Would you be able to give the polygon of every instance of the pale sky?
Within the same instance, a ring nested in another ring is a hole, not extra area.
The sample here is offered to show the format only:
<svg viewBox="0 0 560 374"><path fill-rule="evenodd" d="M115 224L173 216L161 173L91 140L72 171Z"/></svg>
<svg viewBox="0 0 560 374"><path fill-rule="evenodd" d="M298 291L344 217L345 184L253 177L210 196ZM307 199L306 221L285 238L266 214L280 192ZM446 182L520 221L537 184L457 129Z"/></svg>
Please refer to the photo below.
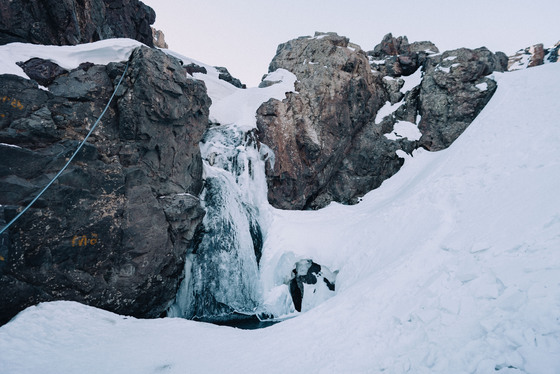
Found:
<svg viewBox="0 0 560 374"><path fill-rule="evenodd" d="M390 32L395 36L407 35L409 42L427 40L433 41L441 51L463 47L473 48L485 46L494 52L500 50L509 55L521 48L541 42L548 48L560 40L560 0L534 0L530 1L510 0L426 0L422 1L406 0L397 1L337 0L240 0L236 1L226 0L144 0L157 14L155 27L163 31L170 49L207 64L227 67L232 74L250 87L258 85L276 51L279 44L300 36L313 35L315 31L333 31L348 37L367 51L379 43L384 35Z"/></svg>

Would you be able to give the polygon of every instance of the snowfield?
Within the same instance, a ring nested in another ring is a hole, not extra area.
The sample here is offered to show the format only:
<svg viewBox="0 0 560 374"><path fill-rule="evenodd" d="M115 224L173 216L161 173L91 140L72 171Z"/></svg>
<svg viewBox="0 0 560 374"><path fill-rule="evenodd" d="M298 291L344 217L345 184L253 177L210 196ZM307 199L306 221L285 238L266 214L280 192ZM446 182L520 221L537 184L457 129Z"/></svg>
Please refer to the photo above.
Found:
<svg viewBox="0 0 560 374"><path fill-rule="evenodd" d="M449 149L434 153L419 150L407 158L402 170L354 206L332 204L323 210L299 212L268 209L268 225L260 272L264 292L275 292L282 258L310 259L338 273L335 296L296 317L262 330L243 330L173 318L142 320L115 314L73 302L44 303L27 309L0 328L0 373L112 373L400 373L554 374L560 372L560 194L560 64L552 64L494 76L498 83L497 93L464 134ZM227 94L239 105L239 96L233 90ZM293 77L282 71L288 82L293 85ZM239 117L250 125L245 111ZM215 115L223 115L223 107Z"/></svg>

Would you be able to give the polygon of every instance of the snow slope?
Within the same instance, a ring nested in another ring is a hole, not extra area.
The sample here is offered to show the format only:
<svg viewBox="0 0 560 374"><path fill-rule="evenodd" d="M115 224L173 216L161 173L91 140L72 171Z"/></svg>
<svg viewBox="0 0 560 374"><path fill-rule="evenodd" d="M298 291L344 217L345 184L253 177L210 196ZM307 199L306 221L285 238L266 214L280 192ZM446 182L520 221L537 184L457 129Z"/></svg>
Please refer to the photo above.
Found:
<svg viewBox="0 0 560 374"><path fill-rule="evenodd" d="M496 76L499 90L471 126L449 149L435 153L420 151L408 158L400 171L356 206L333 204L321 211L301 212L270 210L271 219L261 263L261 275L266 291L277 286L281 257L309 258L338 272L337 295L310 311L266 329L247 331L178 319L138 320L70 302L44 303L26 310L0 329L0 372L5 373L454 373L560 373L560 156L558 150L560 142L560 64L553 64Z"/></svg>

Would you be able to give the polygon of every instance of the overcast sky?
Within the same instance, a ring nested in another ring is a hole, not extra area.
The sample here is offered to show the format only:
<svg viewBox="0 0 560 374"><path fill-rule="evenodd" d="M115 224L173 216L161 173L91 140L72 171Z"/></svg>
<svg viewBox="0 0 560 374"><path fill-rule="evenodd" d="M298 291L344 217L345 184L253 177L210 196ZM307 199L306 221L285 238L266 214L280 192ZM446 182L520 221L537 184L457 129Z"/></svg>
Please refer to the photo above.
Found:
<svg viewBox="0 0 560 374"><path fill-rule="evenodd" d="M302 35L313 35L315 31L333 31L348 37L367 51L379 43L384 35L390 32L395 36L406 35L410 42L428 40L434 42L441 51L463 47L476 48L484 45L493 51L501 50L509 55L519 49L542 41L547 48L560 40L560 0L534 0L530 1L510 0L403 0L399 1L335 0L237 0L142 0L156 11L157 17L155 27L163 31L170 48L184 55L208 64L227 67L231 73L249 86L256 86L267 69L279 44Z"/></svg>

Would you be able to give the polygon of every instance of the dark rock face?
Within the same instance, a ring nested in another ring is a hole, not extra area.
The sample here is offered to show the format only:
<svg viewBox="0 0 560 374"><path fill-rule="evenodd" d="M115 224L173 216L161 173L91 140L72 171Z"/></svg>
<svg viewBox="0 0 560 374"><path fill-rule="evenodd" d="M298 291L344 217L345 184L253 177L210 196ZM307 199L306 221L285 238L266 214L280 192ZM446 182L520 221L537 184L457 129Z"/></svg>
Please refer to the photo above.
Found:
<svg viewBox="0 0 560 374"><path fill-rule="evenodd" d="M26 42L38 44L73 45L117 37L125 37L137 40L149 46L153 46L153 37L150 25L155 22L155 12L149 7L137 0L67 0L63 1L55 0L40 0L34 1L18 0L0 2L0 45L15 42Z"/></svg>
<svg viewBox="0 0 560 374"><path fill-rule="evenodd" d="M185 65L185 69L188 74L192 76L193 76L194 73L198 73L207 74L207 69L194 63L189 63L191 64Z"/></svg>
<svg viewBox="0 0 560 374"><path fill-rule="evenodd" d="M323 207L332 201L351 204L398 171L404 161L395 152L399 150L409 153L420 146L434 151L448 147L465 129L488 102L496 88L495 81L485 77L495 71L505 71L508 59L501 51L495 54L482 47L474 50L462 49L438 54L438 49L430 42L409 43L406 37L385 36L382 42L367 54L343 37L330 33L296 39L279 46L268 71L284 68L297 75L296 93L289 93L284 101L271 100L260 107L256 116L261 140L275 152L275 162L267 171L269 192L268 197L272 205L284 209L313 209ZM409 122L413 126L417 125L422 135L419 140L387 137L399 121ZM419 79L415 86L404 89L406 78L420 72L424 73L410 79ZM395 107L390 114L377 114L387 101Z"/></svg>
<svg viewBox="0 0 560 374"><path fill-rule="evenodd" d="M547 59L548 62L553 63L557 62L560 48L560 41L559 41L551 48L550 49L546 59Z"/></svg>
<svg viewBox="0 0 560 374"><path fill-rule="evenodd" d="M461 134L481 111L493 95L497 87L495 81L485 77L495 71L502 72L507 69L507 57L501 52L494 54L484 47L472 50L466 48L446 52L437 56L428 57L424 66L424 77L421 84L418 99L418 111L422 118L418 127L423 134L419 144L428 149L434 151L446 148Z"/></svg>
<svg viewBox="0 0 560 374"><path fill-rule="evenodd" d="M69 72L55 63L50 61L38 58L32 58L26 62L22 62L18 63L18 64L30 78L34 80L41 85L46 87L50 85L54 80L58 76Z"/></svg>
<svg viewBox="0 0 560 374"><path fill-rule="evenodd" d="M366 55L357 45L350 44L347 38L330 33L296 39L279 46L277 53L270 65L269 72L282 67L297 75L296 94L289 94L284 101L272 100L262 105L257 114L257 120L261 141L271 147L276 157L273 167L267 170L269 192L268 197L272 205L285 209L303 209L323 207L331 201L352 202L359 196L378 186L380 176L387 178L399 169L402 161L393 153L399 147L382 136L382 129L374 123L375 114L387 99L381 77L372 74ZM370 140L361 140L364 136Z"/></svg>
<svg viewBox="0 0 560 374"><path fill-rule="evenodd" d="M207 126L210 101L203 83L187 78L179 61L160 52L143 47L132 53L129 69L116 97L100 124L72 164L26 214L7 231L0 252L0 323L4 323L25 307L44 301L73 300L119 313L141 317L160 316L174 298L182 276L185 258L204 214L197 197L202 187L202 165L198 144ZM15 100L15 105L0 103L0 182L0 220L10 221L20 208L27 204L64 164L102 111L125 67L123 63L112 63L107 66L83 64L78 68L55 77L47 92L38 88L34 82L10 75L0 75L1 95Z"/></svg>
<svg viewBox="0 0 560 374"><path fill-rule="evenodd" d="M241 83L241 81L231 75L227 68L223 67L216 67L219 73L219 79L221 79L229 83L238 88L242 88L245 89L246 85Z"/></svg>

